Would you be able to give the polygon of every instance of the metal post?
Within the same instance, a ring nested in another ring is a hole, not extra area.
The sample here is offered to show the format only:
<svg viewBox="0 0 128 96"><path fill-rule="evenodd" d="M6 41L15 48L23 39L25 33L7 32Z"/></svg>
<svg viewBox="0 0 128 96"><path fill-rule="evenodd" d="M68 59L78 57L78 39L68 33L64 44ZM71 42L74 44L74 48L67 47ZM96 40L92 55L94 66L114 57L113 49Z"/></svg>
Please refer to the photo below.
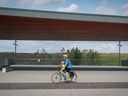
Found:
<svg viewBox="0 0 128 96"><path fill-rule="evenodd" d="M121 42L120 40L118 45L119 47L119 65L121 65L121 45L122 47Z"/></svg>
<svg viewBox="0 0 128 96"><path fill-rule="evenodd" d="M17 52L17 48L18 44L17 45L17 40L14 41L16 42L12 44L15 46L15 54Z"/></svg>

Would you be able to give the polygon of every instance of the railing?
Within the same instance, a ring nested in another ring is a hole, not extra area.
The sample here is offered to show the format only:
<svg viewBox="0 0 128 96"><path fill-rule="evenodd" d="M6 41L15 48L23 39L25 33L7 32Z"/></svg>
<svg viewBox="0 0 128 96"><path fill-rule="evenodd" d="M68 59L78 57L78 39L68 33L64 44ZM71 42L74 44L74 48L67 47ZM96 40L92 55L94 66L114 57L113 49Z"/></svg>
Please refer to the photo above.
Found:
<svg viewBox="0 0 128 96"><path fill-rule="evenodd" d="M8 64L11 65L15 64L18 65L59 65L62 59L46 59L32 58L17 58L13 59L8 59ZM90 65L94 66L92 65L97 66L119 66L118 59L113 60L111 59L100 59L96 60L88 59L84 59L80 60L76 59L71 59L72 64L75 65L87 65L88 67L88 65L92 66Z"/></svg>

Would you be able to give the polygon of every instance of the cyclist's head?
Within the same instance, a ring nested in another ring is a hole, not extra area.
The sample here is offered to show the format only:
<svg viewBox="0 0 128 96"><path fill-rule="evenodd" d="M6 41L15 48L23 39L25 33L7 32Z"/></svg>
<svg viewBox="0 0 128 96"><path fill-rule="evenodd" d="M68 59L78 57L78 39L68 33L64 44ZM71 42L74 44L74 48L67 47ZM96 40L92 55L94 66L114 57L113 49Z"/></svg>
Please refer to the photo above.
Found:
<svg viewBox="0 0 128 96"><path fill-rule="evenodd" d="M66 54L63 55L64 58L68 58L68 55Z"/></svg>

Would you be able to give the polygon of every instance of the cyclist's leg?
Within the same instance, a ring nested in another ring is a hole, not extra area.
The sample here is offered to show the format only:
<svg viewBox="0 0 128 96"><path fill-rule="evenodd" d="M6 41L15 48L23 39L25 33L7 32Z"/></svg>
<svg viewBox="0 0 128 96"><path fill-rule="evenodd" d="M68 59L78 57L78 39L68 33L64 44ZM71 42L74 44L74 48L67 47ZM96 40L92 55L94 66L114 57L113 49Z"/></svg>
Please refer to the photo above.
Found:
<svg viewBox="0 0 128 96"><path fill-rule="evenodd" d="M67 68L66 70L68 78L70 78L70 72L71 68Z"/></svg>
<svg viewBox="0 0 128 96"><path fill-rule="evenodd" d="M60 71L62 76L64 77L64 80L66 80L66 74L65 69L64 71Z"/></svg>
<svg viewBox="0 0 128 96"><path fill-rule="evenodd" d="M69 69L67 71L69 76L72 81L74 77L74 74L71 68L67 68Z"/></svg>
<svg viewBox="0 0 128 96"><path fill-rule="evenodd" d="M71 70L70 75L71 80L73 80L74 76L73 70L72 72Z"/></svg>

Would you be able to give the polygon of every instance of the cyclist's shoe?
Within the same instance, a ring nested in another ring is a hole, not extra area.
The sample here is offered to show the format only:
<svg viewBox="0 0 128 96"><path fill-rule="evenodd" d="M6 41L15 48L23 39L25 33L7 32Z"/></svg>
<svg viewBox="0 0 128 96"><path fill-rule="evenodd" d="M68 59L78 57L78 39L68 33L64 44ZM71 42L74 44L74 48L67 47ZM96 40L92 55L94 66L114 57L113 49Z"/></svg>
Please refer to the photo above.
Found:
<svg viewBox="0 0 128 96"><path fill-rule="evenodd" d="M64 77L64 80L66 80L66 77Z"/></svg>
<svg viewBox="0 0 128 96"><path fill-rule="evenodd" d="M74 76L74 72L71 72L70 77L73 77Z"/></svg>

